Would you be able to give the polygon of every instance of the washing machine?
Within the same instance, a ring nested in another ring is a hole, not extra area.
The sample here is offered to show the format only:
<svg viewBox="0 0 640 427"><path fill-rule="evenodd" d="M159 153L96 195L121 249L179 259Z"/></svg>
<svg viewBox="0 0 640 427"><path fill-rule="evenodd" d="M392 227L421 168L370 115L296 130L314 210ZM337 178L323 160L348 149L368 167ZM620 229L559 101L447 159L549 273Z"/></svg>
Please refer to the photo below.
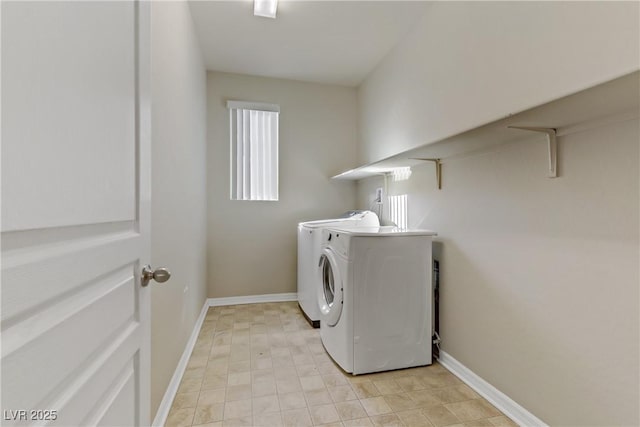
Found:
<svg viewBox="0 0 640 427"><path fill-rule="evenodd" d="M316 274L317 265L322 241L322 228L348 224L351 227L368 226L379 226L379 218L374 212L363 210L346 211L342 216L337 218L304 222L298 223L298 260L297 283L297 292L299 305L306 318L315 328L319 328L319 314L316 296L319 285Z"/></svg>
<svg viewBox="0 0 640 427"><path fill-rule="evenodd" d="M318 262L317 275L321 285L318 289L317 298L320 309L320 333L323 344L328 353L343 370L353 375L428 365L432 363L432 239L437 233L427 230L410 230L393 227L374 227L346 228L332 227L323 230L321 252Z"/></svg>

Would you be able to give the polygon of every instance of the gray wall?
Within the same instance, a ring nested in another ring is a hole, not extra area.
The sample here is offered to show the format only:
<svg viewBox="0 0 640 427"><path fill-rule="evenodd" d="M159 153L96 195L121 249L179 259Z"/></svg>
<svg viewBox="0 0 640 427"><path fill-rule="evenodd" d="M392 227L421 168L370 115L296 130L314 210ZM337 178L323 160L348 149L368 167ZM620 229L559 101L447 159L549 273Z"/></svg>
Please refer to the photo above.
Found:
<svg viewBox="0 0 640 427"><path fill-rule="evenodd" d="M357 126L355 89L343 87L213 72L209 72L207 85L208 107L208 250L208 297L221 297L296 292L296 224L300 221L334 216L354 207L355 201L355 184L350 182L332 182L329 177L354 164ZM242 201L231 201L229 191L229 113L226 107L226 100L256 101L279 104L281 109L280 120L279 160L280 200L276 202Z"/></svg>
<svg viewBox="0 0 640 427"><path fill-rule="evenodd" d="M172 273L172 278L164 284L152 283L151 370L151 401L152 419L164 394L203 306L206 295L206 75L187 2L154 2L152 6L152 196L151 260L154 267L167 266Z"/></svg>
<svg viewBox="0 0 640 427"><path fill-rule="evenodd" d="M636 2L553 2L482 1L478 2L432 2L423 17L405 39L394 48L360 86L358 93L360 126L359 159L364 163L379 160L404 150L442 139L629 73L638 69L640 62L640 25L638 19L640 4Z"/></svg>
<svg viewBox="0 0 640 427"><path fill-rule="evenodd" d="M638 425L639 395L639 271L639 123L637 119L559 138L559 179L546 179L546 146L539 138L502 146L489 153L444 162L443 167L443 189L437 191L433 164L416 167L409 181L389 182L389 195L408 194L409 226L436 230L441 247L441 333L443 350L550 425ZM381 178L359 181L358 194L360 207L368 206Z"/></svg>
<svg viewBox="0 0 640 427"><path fill-rule="evenodd" d="M544 143L511 144L484 155L444 162L442 191L437 191L432 163L416 168L409 181L389 184L392 194L408 194L410 226L436 229L442 246L442 337L444 350L550 425L638 425L639 228L638 119L559 138L560 179L545 179L547 159ZM639 68L640 39L639 4L635 2L434 2L416 28L384 59L359 88L359 160L369 162L458 133L631 72ZM359 207L368 207L380 179L369 179L358 184Z"/></svg>

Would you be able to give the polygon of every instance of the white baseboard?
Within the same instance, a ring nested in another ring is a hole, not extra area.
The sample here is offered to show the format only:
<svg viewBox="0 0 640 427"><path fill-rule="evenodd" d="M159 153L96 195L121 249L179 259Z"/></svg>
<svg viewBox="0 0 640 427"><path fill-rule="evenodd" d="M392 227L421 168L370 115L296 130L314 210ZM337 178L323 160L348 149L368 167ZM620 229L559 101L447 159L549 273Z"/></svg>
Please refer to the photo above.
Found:
<svg viewBox="0 0 640 427"><path fill-rule="evenodd" d="M444 351L440 351L439 363L464 382L470 387L516 423L521 426L526 427L548 427L547 424L528 411L516 402L490 384Z"/></svg>
<svg viewBox="0 0 640 427"><path fill-rule="evenodd" d="M209 298L207 301L210 307L219 306L247 304L257 303L278 302L297 301L297 293L286 293L272 294L258 295L217 298Z"/></svg>
<svg viewBox="0 0 640 427"><path fill-rule="evenodd" d="M193 330L168 386L154 418L152 426L157 427L161 427L165 425L170 409L185 371L190 357L197 340L200 330L206 316L209 307L208 300L205 300L202 310L194 326Z"/></svg>
<svg viewBox="0 0 640 427"><path fill-rule="evenodd" d="M297 293L282 293L278 294L273 294L217 298L210 298L206 300L199 316L195 324L191 335L187 343L158 409L152 424L155 427L162 427L166 422L171 407L197 339L209 307L220 306L257 303L276 302L297 301Z"/></svg>

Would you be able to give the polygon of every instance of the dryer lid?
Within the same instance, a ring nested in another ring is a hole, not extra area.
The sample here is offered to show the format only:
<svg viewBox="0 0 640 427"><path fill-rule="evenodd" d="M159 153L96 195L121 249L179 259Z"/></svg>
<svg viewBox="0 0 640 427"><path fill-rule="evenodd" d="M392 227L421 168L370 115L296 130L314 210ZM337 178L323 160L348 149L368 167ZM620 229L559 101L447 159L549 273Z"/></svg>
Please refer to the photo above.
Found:
<svg viewBox="0 0 640 427"><path fill-rule="evenodd" d="M299 223L299 227L314 228L325 228L335 226L357 227L364 226L371 227L380 225L378 217L374 212L365 210L366 211L349 211L338 218L309 221Z"/></svg>
<svg viewBox="0 0 640 427"><path fill-rule="evenodd" d="M351 236L369 236L374 237L397 236L436 236L437 234L435 231L423 229L405 229L394 226L361 227L343 226L341 223L335 226L329 227L327 228L331 231Z"/></svg>

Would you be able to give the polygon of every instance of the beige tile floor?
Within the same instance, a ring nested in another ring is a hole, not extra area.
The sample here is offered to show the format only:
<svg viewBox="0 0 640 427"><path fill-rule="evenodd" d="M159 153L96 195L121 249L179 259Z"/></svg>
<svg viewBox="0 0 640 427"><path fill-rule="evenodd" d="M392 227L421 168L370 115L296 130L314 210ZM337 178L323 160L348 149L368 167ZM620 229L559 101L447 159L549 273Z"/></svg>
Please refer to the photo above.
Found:
<svg viewBox="0 0 640 427"><path fill-rule="evenodd" d="M323 348L318 329L312 329L302 316L295 302L210 307L165 426L301 426L454 426L515 426L513 422L437 363L430 366L358 376L347 374L334 364Z"/></svg>

